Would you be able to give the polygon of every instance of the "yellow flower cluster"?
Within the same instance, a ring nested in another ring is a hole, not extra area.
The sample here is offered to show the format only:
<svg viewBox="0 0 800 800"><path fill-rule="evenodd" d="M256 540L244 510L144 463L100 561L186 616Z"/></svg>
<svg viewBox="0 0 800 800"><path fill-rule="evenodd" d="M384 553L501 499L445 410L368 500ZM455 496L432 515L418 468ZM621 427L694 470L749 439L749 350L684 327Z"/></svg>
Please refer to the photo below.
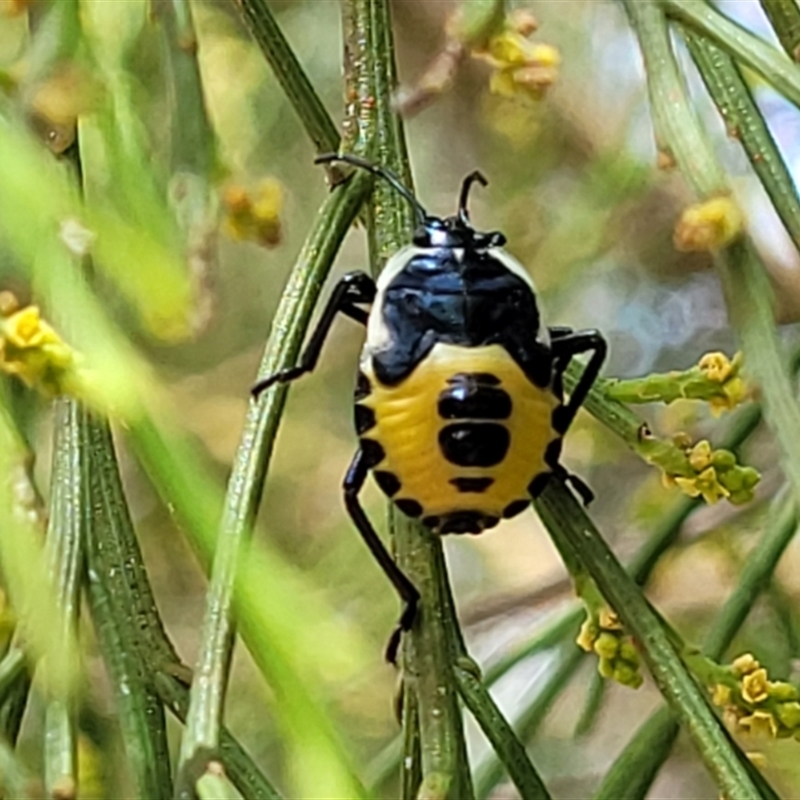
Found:
<svg viewBox="0 0 800 800"><path fill-rule="evenodd" d="M651 374L640 378L606 381L605 390L610 397L624 403L642 403L659 402L668 404L681 399L701 400L707 402L715 415L731 409L750 398L750 389L741 375L743 356L738 352L731 360L722 352L712 352L704 355L696 365L686 370Z"/></svg>
<svg viewBox="0 0 800 800"><path fill-rule="evenodd" d="M752 734L764 734L773 738L784 738L793 737L800 741L800 691L790 683L779 681L770 681L767 672L749 652L734 660L723 679L711 688L712 702L723 710L726 722L733 727L738 727Z"/></svg>
<svg viewBox="0 0 800 800"><path fill-rule="evenodd" d="M62 339L48 323L42 319L38 307L32 305L20 308L14 296L8 292L1 292L0 297L0 369L7 374L16 375L28 386L37 389L50 396L65 393L75 389L79 356Z"/></svg>
<svg viewBox="0 0 800 800"><path fill-rule="evenodd" d="M548 44L531 42L529 38L539 25L528 11L520 10L507 15L499 32L493 35L485 42L471 50L472 56L488 63L493 69L490 85L491 92L505 97L526 96L538 100L556 80L560 63L560 54L556 48Z"/></svg>
<svg viewBox="0 0 800 800"><path fill-rule="evenodd" d="M282 236L280 215L283 205L283 188L279 181L272 178L263 179L252 191L238 185L229 186L223 193L222 203L225 214L225 231L234 239L251 241L266 247L273 247L280 243Z"/></svg>
<svg viewBox="0 0 800 800"><path fill-rule="evenodd" d="M689 207L684 210L676 226L673 236L673 243L678 251L716 251L728 245L744 232L744 220L741 210L730 196L720 196Z"/></svg>
<svg viewBox="0 0 800 800"><path fill-rule="evenodd" d="M702 496L707 503L712 504L723 498L734 504L740 505L750 501L753 496L753 492L760 479L759 473L752 467L738 465L735 454L725 449L713 450L708 440L702 440L685 451L689 464L696 474L689 476L664 473L667 485L676 485L686 494L691 497Z"/></svg>
<svg viewBox="0 0 800 800"><path fill-rule="evenodd" d="M698 363L698 367L702 374L710 381L719 385L719 392L708 397L707 402L716 417L724 411L732 409L749 398L751 392L740 374L743 358L742 352L737 352L731 361L723 352L711 352L704 355Z"/></svg>
<svg viewBox="0 0 800 800"><path fill-rule="evenodd" d="M643 679L639 671L640 665L640 657L631 637L625 633L615 613L607 608L603 608L595 615L589 612L576 641L579 646L587 652L593 652L599 657L598 670L601 676L607 679L612 679L621 684L635 689L641 685Z"/></svg>

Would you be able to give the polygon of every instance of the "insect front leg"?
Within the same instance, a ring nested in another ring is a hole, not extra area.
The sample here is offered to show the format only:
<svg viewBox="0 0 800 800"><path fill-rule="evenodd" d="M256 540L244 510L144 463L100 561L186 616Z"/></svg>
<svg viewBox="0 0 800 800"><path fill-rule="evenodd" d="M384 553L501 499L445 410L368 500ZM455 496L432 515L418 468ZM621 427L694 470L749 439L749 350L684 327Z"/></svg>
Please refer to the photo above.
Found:
<svg viewBox="0 0 800 800"><path fill-rule="evenodd" d="M567 404L558 409L554 415L553 424L557 432L563 436L570 427L578 410L585 400L591 387L597 378L601 367L607 353L607 344L603 336L596 330L589 330L574 332L564 328L552 328L551 332L552 340L551 346L554 359L554 382L557 387L561 387L563 382L563 374L573 356L588 352L592 354L577 384L571 393Z"/></svg>
<svg viewBox="0 0 800 800"><path fill-rule="evenodd" d="M252 387L251 392L256 397L273 384L289 382L313 370L316 365L324 342L337 315L341 313L363 324L367 322L368 312L358 306L361 304L370 304L374 299L376 290L374 282L370 276L360 270L345 274L336 285L316 327L309 340L297 366L283 370L260 381Z"/></svg>
<svg viewBox="0 0 800 800"><path fill-rule="evenodd" d="M396 626L391 635L385 651L386 660L393 664L396 663L397 654L403 632L410 630L416 616L420 596L417 589L398 566L383 544L364 511L358 499L358 495L366 479L369 467L363 450L359 448L354 457L344 479L343 489L346 508L363 539L380 566L395 588L403 602L403 610Z"/></svg>

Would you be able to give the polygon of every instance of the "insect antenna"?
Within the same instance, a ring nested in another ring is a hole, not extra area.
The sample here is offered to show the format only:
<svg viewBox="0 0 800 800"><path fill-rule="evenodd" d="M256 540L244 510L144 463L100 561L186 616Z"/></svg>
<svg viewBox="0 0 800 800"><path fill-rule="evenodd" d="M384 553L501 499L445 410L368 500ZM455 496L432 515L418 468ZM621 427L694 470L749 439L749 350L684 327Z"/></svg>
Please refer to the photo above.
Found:
<svg viewBox="0 0 800 800"><path fill-rule="evenodd" d="M466 227L471 227L467 206L468 197L472 186L476 181L484 187L488 185L488 181L482 173L476 170L465 177L462 186L459 199L458 214L458 219L460 224Z"/></svg>
<svg viewBox="0 0 800 800"><path fill-rule="evenodd" d="M412 205L419 223L423 225L428 216L427 212L410 190L406 187L394 173L387 169L354 155L346 153L342 154L330 153L318 156L314 161L315 164L338 162L343 162L365 170L385 180L402 196Z"/></svg>

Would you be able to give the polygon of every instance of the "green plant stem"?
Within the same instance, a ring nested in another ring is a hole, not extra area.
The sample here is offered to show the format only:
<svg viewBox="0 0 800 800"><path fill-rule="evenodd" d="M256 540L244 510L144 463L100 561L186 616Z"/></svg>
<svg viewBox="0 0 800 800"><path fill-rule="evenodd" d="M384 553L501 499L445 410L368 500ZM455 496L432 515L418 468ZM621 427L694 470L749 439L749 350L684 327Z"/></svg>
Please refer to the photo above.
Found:
<svg viewBox="0 0 800 800"><path fill-rule="evenodd" d="M566 643L559 650L555 661L530 705L523 709L514 722L514 729L519 740L523 742L530 741L555 700L569 682L584 659L586 654L572 643ZM475 771L475 792L477 798L487 798L503 777L504 766L493 752L486 760L478 765Z"/></svg>
<svg viewBox="0 0 800 800"><path fill-rule="evenodd" d="M629 743L611 765L594 796L595 800L640 800L645 797L663 762L668 756L680 730L669 707L663 706L635 731Z"/></svg>
<svg viewBox="0 0 800 800"><path fill-rule="evenodd" d="M405 692L415 694L414 716L404 720L404 726L419 726L419 737L406 729L403 780L404 797L470 799L473 794L457 692L451 666L460 648L441 542L425 528L398 513L390 513L390 523L398 563L422 595L417 620L411 633L405 636L402 658ZM346 96L350 99L344 132L348 148L393 170L408 187L412 185L402 124L390 105L397 80L389 6L387 0L348 0L344 6ZM368 220L368 239L373 274L377 274L391 254L410 240L414 222L408 203L382 181L374 187ZM422 760L419 769L414 764L414 758ZM421 784L417 790L416 781L421 775Z"/></svg>
<svg viewBox="0 0 800 800"><path fill-rule="evenodd" d="M781 510L772 516L764 537L747 559L738 586L726 602L706 637L703 651L710 659L719 660L730 645L736 633L744 622L759 595L769 583L779 560L794 535L797 525L796 510L789 504L785 504ZM680 728L669 708L662 708L646 721L616 760L605 777L596 798L606 800L643 797L669 752Z"/></svg>
<svg viewBox="0 0 800 800"><path fill-rule="evenodd" d="M696 33L690 28L682 26L681 31L708 90L726 124L730 136L740 141L754 169L791 237L796 245L800 247L800 199L790 174L765 121L755 102L738 66L724 51L703 36Z"/></svg>
<svg viewBox="0 0 800 800"><path fill-rule="evenodd" d="M589 519L566 488L558 481L551 481L535 504L540 516L554 539L563 539L566 545L574 549L606 599L619 616L625 627L639 642L643 656L660 690L679 720L686 728L704 762L726 795L738 798L759 798L760 794L702 693L684 667L660 621L650 608L640 591L613 555Z"/></svg>
<svg viewBox="0 0 800 800"><path fill-rule="evenodd" d="M800 74L785 54L727 18L708 3L695 0L661 0L661 4L669 17L684 23L707 37L738 61L754 70L770 85L795 105L800 105ZM633 5L646 5L634 1Z"/></svg>
<svg viewBox="0 0 800 800"><path fill-rule="evenodd" d="M783 466L797 499L800 503L800 455L793 443L800 440L800 413L774 328L770 284L748 241L738 240L722 251L718 252L715 259L725 290L729 316L740 340L748 368L762 390L764 414L783 452ZM688 181L703 199L730 192L722 169L702 130L690 103L671 48L666 23L658 5L649 0L645 2L627 2L626 7L635 25L647 68L653 117ZM720 16L704 3L689 3L705 19L709 14ZM687 6L684 0L664 0L665 6L672 10ZM799 81L796 65L788 64L794 76ZM689 25L691 20L680 17Z"/></svg>
<svg viewBox="0 0 800 800"><path fill-rule="evenodd" d="M224 726L220 735L220 755L226 771L242 794L250 800L281 800L281 796L265 777L255 764L252 759ZM154 675L154 685L162 701L180 721L185 721L189 703L189 687L173 674L162 669Z"/></svg>
<svg viewBox="0 0 800 800"><path fill-rule="evenodd" d="M130 614L136 603L130 601L130 594L116 550L117 528L127 516L127 506L120 502L120 480L113 454L113 445L107 424L81 410L78 422L82 449L85 453L82 478L84 495L82 523L86 554L86 592L102 655L112 679L126 752L137 787L137 796L145 799L170 797L172 793L169 752L167 744L163 706L151 686L148 669L136 645L138 634L136 618Z"/></svg>
<svg viewBox="0 0 800 800"><path fill-rule="evenodd" d="M152 0L153 14L162 24L167 77L170 99L171 131L171 172L190 172L205 183L214 170L215 150L215 139L204 101L201 76L197 56L198 45L189 0Z"/></svg>
<svg viewBox="0 0 800 800"><path fill-rule="evenodd" d="M795 534L798 521L796 509L793 503L783 503L779 509L771 514L767 524L767 529L762 539L747 558L737 587L726 601L704 642L703 651L708 657L717 660L721 659L732 641L735 634L744 622L758 597L768 586L778 562Z"/></svg>
<svg viewBox="0 0 800 800"><path fill-rule="evenodd" d="M607 680L601 676L596 669L592 675L588 688L581 713L576 723L573 736L575 738L582 737L590 733L596 721L606 695L608 686Z"/></svg>
<svg viewBox="0 0 800 800"><path fill-rule="evenodd" d="M48 567L51 581L55 588L60 625L61 654L64 659L75 659L74 639L80 612L80 582L83 553L81 532L82 478L82 443L79 434L77 401L60 397L55 402L54 441L50 509L47 538ZM44 744L45 789L52 796L74 792L77 787L77 752L74 701L70 694L56 691L48 700L45 712Z"/></svg>
<svg viewBox="0 0 800 800"><path fill-rule="evenodd" d="M237 790L235 786L230 782L225 774L214 770L210 766L204 775L197 781L196 790L199 800L243 800L242 796Z"/></svg>
<svg viewBox="0 0 800 800"><path fill-rule="evenodd" d="M527 800L549 800L550 795L545 785L528 758L524 747L483 685L476 665L467 659L462 659L453 667L461 696L494 749L503 765L523 798Z"/></svg>
<svg viewBox="0 0 800 800"><path fill-rule="evenodd" d="M319 154L338 151L340 138L337 129L281 31L268 7L266 0L234 0L244 22L257 42Z"/></svg>
<svg viewBox="0 0 800 800"><path fill-rule="evenodd" d="M796 62L800 59L800 11L795 0L760 0L761 6L771 23L784 49L791 59Z"/></svg>
<svg viewBox="0 0 800 800"><path fill-rule="evenodd" d="M43 788L38 781L20 761L17 754L11 746L4 741L0 740L0 787L3 797L12 798L16 800L39 800L43 795Z"/></svg>
<svg viewBox="0 0 800 800"><path fill-rule="evenodd" d="M224 700L234 636L231 614L237 570L251 532L261 495L279 421L288 388L280 384L272 387L251 403L229 481L213 566L185 734L182 743L179 770L179 794L190 797L195 782L205 771L206 762L218 751ZM259 380L295 364L314 306L339 246L360 208L371 185L371 176L361 173L354 176L349 183L336 189L324 203L313 229L300 253L281 299L258 375Z"/></svg>

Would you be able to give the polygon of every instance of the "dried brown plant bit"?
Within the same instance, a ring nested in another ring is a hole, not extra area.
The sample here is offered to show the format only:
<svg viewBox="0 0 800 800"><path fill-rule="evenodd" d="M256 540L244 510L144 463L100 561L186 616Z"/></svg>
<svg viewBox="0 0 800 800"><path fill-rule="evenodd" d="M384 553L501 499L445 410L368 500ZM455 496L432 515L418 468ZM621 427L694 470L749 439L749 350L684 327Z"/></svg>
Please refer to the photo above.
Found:
<svg viewBox="0 0 800 800"><path fill-rule="evenodd" d="M224 227L227 234L235 239L251 241L266 247L273 247L279 244L282 238L282 229L280 215L283 207L284 193L282 184L274 178L265 178L252 189L238 184L227 186L222 195L222 203L224 214Z"/></svg>

